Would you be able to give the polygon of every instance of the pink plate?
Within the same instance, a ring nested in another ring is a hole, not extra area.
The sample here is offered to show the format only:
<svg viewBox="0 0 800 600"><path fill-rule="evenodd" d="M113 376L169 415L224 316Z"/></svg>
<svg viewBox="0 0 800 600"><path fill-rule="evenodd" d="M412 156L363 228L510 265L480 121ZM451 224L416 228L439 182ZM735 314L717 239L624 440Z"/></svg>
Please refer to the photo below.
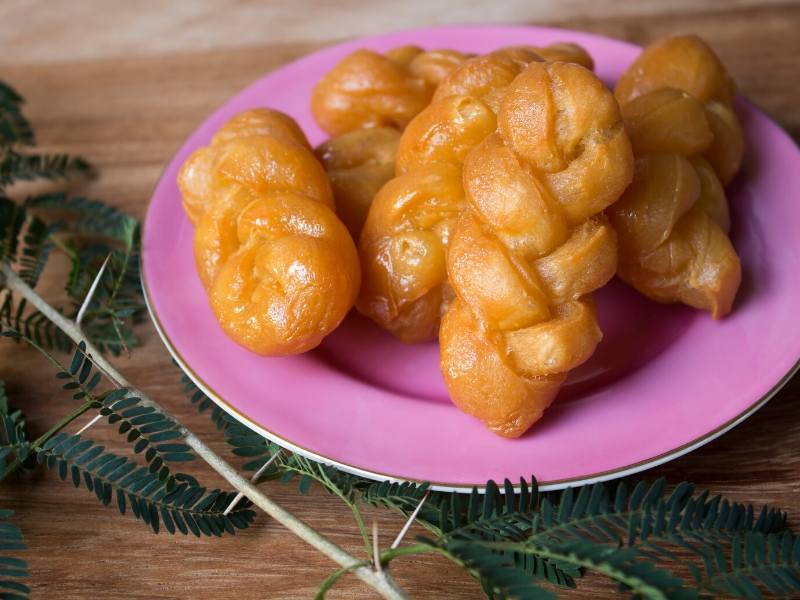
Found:
<svg viewBox="0 0 800 600"><path fill-rule="evenodd" d="M430 28L385 35L349 42L317 52L271 73L229 100L195 131L171 161L156 189L146 217L143 242L143 274L151 314L168 349L193 380L225 410L275 442L307 456L371 478L432 481L438 489L464 489L493 480L533 475L548 489L609 479L649 468L693 450L738 424L765 403L794 373L800 353L800 237L800 152L780 128L747 101L737 103L749 146L743 170L729 190L734 220L733 239L743 261L744 279L733 314L721 323L686 307L655 305L615 280L596 296L605 338L591 361L571 375L556 403L530 433L515 441L497 437L449 403L438 368L437 345L405 346L354 314L316 351L292 358L264 358L248 352L228 339L217 326L195 270L192 248L193 228L182 210L175 178L182 162L236 112L256 106L271 106L295 116L314 144L325 139L309 114L309 94L316 81L341 58L361 46L383 51L403 43L481 53L509 44L544 44L569 40L583 45L595 59L599 76L612 83L640 51L633 45L580 32L534 27L487 26Z"/></svg>

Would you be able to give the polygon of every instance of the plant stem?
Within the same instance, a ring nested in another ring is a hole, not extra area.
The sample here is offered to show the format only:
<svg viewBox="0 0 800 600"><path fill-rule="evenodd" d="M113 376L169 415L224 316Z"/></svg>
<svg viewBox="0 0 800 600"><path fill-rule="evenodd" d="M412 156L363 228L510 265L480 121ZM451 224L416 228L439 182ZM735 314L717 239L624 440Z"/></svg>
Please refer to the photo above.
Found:
<svg viewBox="0 0 800 600"><path fill-rule="evenodd" d="M394 581L388 572L379 573L366 566L358 566L360 561L272 500L241 475L185 426L179 426L188 446L236 489L241 492L257 506L297 536L344 568L352 568L355 575L378 592L382 597L392 600L405 600L409 597ZM140 406L149 406L176 422L181 423L142 391L131 384L102 354L82 333L75 323L65 317L51 306L23 281L16 274L7 263L3 263L0 273L7 288L21 295L57 326L77 344L83 341L86 345L86 352L99 370L119 386L127 388L141 398Z"/></svg>
<svg viewBox="0 0 800 600"><path fill-rule="evenodd" d="M428 544L421 543L408 546L404 546L384 551L380 556L381 562L385 564L394 559L401 556L434 552L442 553L440 549Z"/></svg>
<svg viewBox="0 0 800 600"><path fill-rule="evenodd" d="M32 447L39 448L73 421L88 411L93 407L91 402L86 402L61 419L46 432L32 443Z"/></svg>

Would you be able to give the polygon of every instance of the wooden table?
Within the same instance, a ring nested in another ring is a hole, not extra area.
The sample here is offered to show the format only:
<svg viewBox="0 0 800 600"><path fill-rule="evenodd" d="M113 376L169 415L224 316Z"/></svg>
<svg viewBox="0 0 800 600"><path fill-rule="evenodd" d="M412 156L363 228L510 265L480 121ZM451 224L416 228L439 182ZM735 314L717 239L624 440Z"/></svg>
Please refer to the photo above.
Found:
<svg viewBox="0 0 800 600"><path fill-rule="evenodd" d="M741 1L620 3L607 0L515 0L505 3L466 3L407 0L403 3L307 0L267 3L54 2L5 0L0 6L0 78L14 84L28 99L27 109L43 146L86 155L102 173L88 191L142 217L152 188L167 160L202 119L236 91L267 72L310 51L342 39L405 27L462 22L513 22L547 24L586 30L642 43L668 33L695 32L707 39L722 57L744 92L797 138L800 133L798 74L800 3ZM334 565L261 514L252 528L233 537L198 540L181 536L155 536L141 523L99 505L93 495L60 482L51 474L41 474L0 488L0 506L13 509L29 543L34 597L171 598L309 598ZM671 483L685 478L739 500L783 506L796 526L800 505L800 419L795 404L800 398L800 380L795 379L759 413L730 433L690 455L649 472L647 477L666 476ZM179 391L179 375L149 324L139 329L145 346L116 362L128 377L163 402L221 454L228 450L206 416L198 416ZM28 414L31 431L42 432L69 404L39 356L5 342L0 345L0 378L8 382L8 393ZM444 560L426 557L396 562L395 574L414 598L481 598L475 582ZM359 538L346 508L320 490L301 497L294 488L272 483L267 489L279 502L353 552L359 552ZM333 598L370 598L372 592L353 578L344 578L329 596ZM614 597L613 587L590 576L573 595L591 598ZM65 264L61 261L48 271L47 296L56 299ZM380 527L387 539L401 526L400 518L378 511ZM91 434L114 448L120 443L107 427L96 426ZM223 484L210 469L197 462L192 470L212 486Z"/></svg>

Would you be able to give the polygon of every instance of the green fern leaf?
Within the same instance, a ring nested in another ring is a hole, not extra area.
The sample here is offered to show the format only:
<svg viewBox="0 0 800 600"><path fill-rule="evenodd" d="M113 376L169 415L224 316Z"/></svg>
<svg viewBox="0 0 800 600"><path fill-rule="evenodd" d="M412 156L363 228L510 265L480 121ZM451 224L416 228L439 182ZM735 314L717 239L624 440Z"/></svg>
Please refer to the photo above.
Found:
<svg viewBox="0 0 800 600"><path fill-rule="evenodd" d="M75 487L85 487L94 494L103 505L111 505L112 501L122 515L130 508L134 517L143 521L157 534L162 528L168 532L220 537L248 527L255 515L248 500L242 499L230 513L225 516L224 511L236 494L219 490L208 491L198 486L193 478L183 475L174 479L181 482L170 489L162 478L147 465L140 466L126 457L107 452L105 448L79 436L60 432L41 447L36 449L36 459L38 463L56 471L61 480L69 478Z"/></svg>
<svg viewBox="0 0 800 600"><path fill-rule="evenodd" d="M141 405L141 399L131 394L124 388L98 395L97 400L101 405L100 414L106 417L109 423L116 426L119 433L126 436L129 442L134 442L134 452L143 456L151 473L157 474L160 480L164 482L168 489L175 487L175 479L167 463L185 462L192 461L195 457L189 446L181 441L183 437L179 424L157 411L154 407Z"/></svg>
<svg viewBox="0 0 800 600"><path fill-rule="evenodd" d="M19 237L25 222L26 215L25 211L9 198L0 195L0 261L5 260L11 262L16 258L17 250L19 243Z"/></svg>
<svg viewBox="0 0 800 600"><path fill-rule="evenodd" d="M450 540L436 546L453 561L465 568L481 581L484 591L491 597L498 599L512 598L520 600L551 600L557 598L554 593L538 586L532 579L529 573L519 567L505 554L494 553L478 545L456 540Z"/></svg>
<svg viewBox="0 0 800 600"><path fill-rule="evenodd" d="M77 177L89 177L93 175L92 167L85 159L64 154L39 154L23 153L7 148L0 156L0 189L16 182L23 181L70 179Z"/></svg>
<svg viewBox="0 0 800 600"><path fill-rule="evenodd" d="M210 416L211 420L219 431L222 431L232 424L237 423L232 418L198 388L191 379L182 373L181 378L184 393L201 414L210 409ZM253 434L262 440L263 438L257 434ZM247 433L254 433L248 429ZM258 440L256 444L261 444ZM267 443L264 443L265 448Z"/></svg>
<svg viewBox="0 0 800 600"><path fill-rule="evenodd" d="M18 460L23 463L29 455L30 445L27 436L25 419L21 410L12 408L5 391L5 383L0 379L0 481L6 476L6 470L10 461Z"/></svg>
<svg viewBox="0 0 800 600"><path fill-rule="evenodd" d="M34 143L34 135L31 126L22 113L21 108L24 100L18 93L4 82L0 81L0 146L8 146L16 144L25 144L29 145Z"/></svg>
<svg viewBox="0 0 800 600"><path fill-rule="evenodd" d="M47 262L50 253L54 246L52 236L62 230L62 224L59 222L48 225L34 216L29 221L27 230L24 235L22 251L19 260L19 276L31 287L35 287Z"/></svg>
<svg viewBox="0 0 800 600"><path fill-rule="evenodd" d="M78 196L69 196L63 192L54 192L26 198L25 207L69 221L71 231L84 235L95 235L111 238L120 242L127 246L133 245L138 223L135 218L120 210L101 201Z"/></svg>
<svg viewBox="0 0 800 600"><path fill-rule="evenodd" d="M46 350L58 350L66 353L72 349L73 344L70 338L57 327L50 320L37 310L27 310L27 303L24 298L16 304L9 290L0 290L0 326L20 332L24 336L34 341L37 345Z"/></svg>
<svg viewBox="0 0 800 600"><path fill-rule="evenodd" d="M800 539L787 531L779 534L767 534L751 531L741 535L734 536L731 546L730 558L727 562L722 546L718 545L704 549L704 573L695 570L695 579L703 589L713 593L748 599L759 599L763 597L762 589L772 596L781 597L792 597L800 595Z"/></svg>
<svg viewBox="0 0 800 600"><path fill-rule="evenodd" d="M7 552L23 551L27 549L20 529L9 520L14 515L14 511L6 509L0 509L0 549L2 553L0 557L0 598L12 600L24 600L29 598L30 588L21 581L29 577L28 567L26 561L17 557L7 555Z"/></svg>

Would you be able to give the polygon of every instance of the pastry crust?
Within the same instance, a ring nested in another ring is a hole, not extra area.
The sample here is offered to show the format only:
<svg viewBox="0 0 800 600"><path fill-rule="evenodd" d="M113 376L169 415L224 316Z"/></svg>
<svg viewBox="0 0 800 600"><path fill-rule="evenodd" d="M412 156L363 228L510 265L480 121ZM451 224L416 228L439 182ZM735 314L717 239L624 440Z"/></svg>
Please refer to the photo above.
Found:
<svg viewBox="0 0 800 600"><path fill-rule="evenodd" d="M335 214L331 188L323 168L315 158L302 131L289 116L271 109L255 109L239 114L225 124L208 145L192 153L177 176L186 211L196 226L194 245L198 273L209 294L210 305L227 336L257 354L272 355L296 354L313 348L339 324L353 304L360 282L357 253L349 233Z"/></svg>
<svg viewBox="0 0 800 600"><path fill-rule="evenodd" d="M577 64L532 62L509 85L499 103L498 129L468 153L463 170L466 206L451 234L446 261L449 280L456 297L443 316L439 334L442 371L452 400L460 409L482 420L494 432L507 438L522 435L549 407L569 371L589 358L602 337L590 294L614 276L617 260L617 239L602 211L615 202L632 180L633 155L614 96L591 71Z"/></svg>
<svg viewBox="0 0 800 600"><path fill-rule="evenodd" d="M361 235L359 246L364 281L357 305L358 310L407 343L432 340L437 336L441 315L452 297L443 260L452 227L463 205L463 185L449 183L456 179L468 153L497 128L497 114L507 87L530 62L543 60L539 53L571 60L591 67L592 61L587 52L574 44L561 43L542 48L529 46L504 48L488 54L467 59L439 82L430 105L411 121L401 137L395 167L397 179L388 183L376 197ZM412 193L418 186L427 196L416 194L411 202Z"/></svg>
<svg viewBox="0 0 800 600"><path fill-rule="evenodd" d="M350 232L354 240L358 240L361 231L374 198L382 186L394 176L395 168L394 164L401 133L396 129L388 127L372 127L357 129L331 138L316 148L315 153L327 172L331 182L337 213Z"/></svg>
<svg viewBox="0 0 800 600"><path fill-rule="evenodd" d="M695 36L679 36L665 39L648 46L620 79L615 92L637 157L634 182L608 214L619 235L620 251L619 274L628 283L647 296L661 302L681 302L710 312L715 319L729 314L741 280L740 261L727 235L730 228L729 210L723 187L740 168L744 149L742 130L732 106L735 86L718 58L706 44Z"/></svg>
<svg viewBox="0 0 800 600"><path fill-rule="evenodd" d="M375 127L386 126L402 130L429 102L438 82L465 60L468 56L452 50L438 50L426 52L416 46L402 46L382 54L366 49L360 49L347 56L322 78L312 91L311 104L312 113L319 126L329 134L335 136L364 127Z"/></svg>
<svg viewBox="0 0 800 600"><path fill-rule="evenodd" d="M497 128L497 120L493 109L507 86L530 60L542 60L529 49L510 48L467 60L440 82L432 103L411 121L401 137L395 165L396 177L384 185L375 198L360 236L359 251L364 282L357 303L358 310L407 343L431 340L437 336L441 312L452 294L446 281L445 253L451 230L464 204L461 168L467 153Z"/></svg>

